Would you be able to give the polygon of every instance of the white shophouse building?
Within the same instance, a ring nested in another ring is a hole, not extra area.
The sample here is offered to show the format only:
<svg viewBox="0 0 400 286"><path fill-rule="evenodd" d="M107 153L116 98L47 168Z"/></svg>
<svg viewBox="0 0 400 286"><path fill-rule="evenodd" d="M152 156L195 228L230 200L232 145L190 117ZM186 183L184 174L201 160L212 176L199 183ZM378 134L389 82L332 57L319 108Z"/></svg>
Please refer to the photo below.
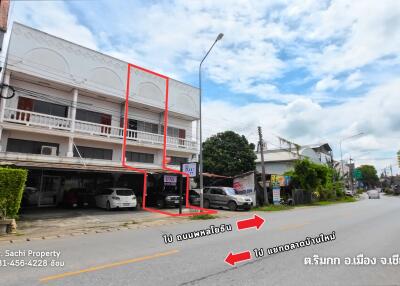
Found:
<svg viewBox="0 0 400 286"><path fill-rule="evenodd" d="M95 179L100 182L106 174L116 175L127 171L121 167L123 124L128 63L68 41L18 23L14 23L11 34L4 83L10 87L3 88L3 96L9 96L15 90L15 95L10 99L2 99L0 109L0 161L2 165L11 165L29 168L31 177L28 183L42 192L51 194L50 204L56 204L69 187L91 187L98 183L93 182L93 173L86 178L72 179L78 171L82 174L93 172L100 175ZM131 69L129 103L127 151L127 161L132 165L156 173L161 171L163 140L163 128L165 97L165 79L136 69ZM167 139L168 153L172 167L197 158L198 148L194 127L199 118L199 89L170 78L169 83L169 111Z"/></svg>

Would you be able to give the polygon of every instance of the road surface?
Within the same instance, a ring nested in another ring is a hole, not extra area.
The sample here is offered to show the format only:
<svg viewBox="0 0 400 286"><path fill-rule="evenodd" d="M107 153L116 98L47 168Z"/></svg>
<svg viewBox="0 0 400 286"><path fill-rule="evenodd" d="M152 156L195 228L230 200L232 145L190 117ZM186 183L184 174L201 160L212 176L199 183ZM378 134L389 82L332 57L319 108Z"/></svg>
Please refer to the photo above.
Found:
<svg viewBox="0 0 400 286"><path fill-rule="evenodd" d="M253 217L253 213L233 219L219 219L204 221L192 221L180 224L136 230L129 230L49 240L0 245L1 259L10 261L11 257L5 257L6 250L60 251L60 257L56 261L65 263L64 267L18 267L14 266L0 267L0 285L94 285L98 286L111 285L247 285L400 285L400 265L383 265L378 262L376 266L366 265L344 265L344 257L355 257L360 254L373 258L389 257L400 252L400 197L383 197L379 200L364 199L358 202L318 207L305 207L283 212L267 213L259 213L266 221L260 230L250 229L237 231L235 220ZM165 245L162 235L167 234L179 234L207 228L210 225L231 224L233 231ZM336 240L271 255L266 254L267 249L271 247L303 240L307 237L315 237L322 233L331 233L335 230ZM304 257L311 257L315 254L324 257L340 257L341 265L304 265ZM237 253L248 250L252 251L252 258L233 267L223 261L229 252ZM262 248L266 251L263 258L254 258L253 248ZM24 256L25 261L34 258Z"/></svg>

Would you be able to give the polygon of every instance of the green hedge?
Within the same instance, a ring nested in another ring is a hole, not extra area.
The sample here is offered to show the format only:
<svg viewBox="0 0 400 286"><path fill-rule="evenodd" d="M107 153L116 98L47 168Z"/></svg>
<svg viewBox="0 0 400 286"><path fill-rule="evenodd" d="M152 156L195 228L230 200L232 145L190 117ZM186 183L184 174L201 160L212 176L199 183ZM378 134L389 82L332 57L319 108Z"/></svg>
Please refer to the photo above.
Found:
<svg viewBox="0 0 400 286"><path fill-rule="evenodd" d="M0 168L0 216L2 215L11 218L15 218L18 214L27 176L27 170L22 169L4 168Z"/></svg>

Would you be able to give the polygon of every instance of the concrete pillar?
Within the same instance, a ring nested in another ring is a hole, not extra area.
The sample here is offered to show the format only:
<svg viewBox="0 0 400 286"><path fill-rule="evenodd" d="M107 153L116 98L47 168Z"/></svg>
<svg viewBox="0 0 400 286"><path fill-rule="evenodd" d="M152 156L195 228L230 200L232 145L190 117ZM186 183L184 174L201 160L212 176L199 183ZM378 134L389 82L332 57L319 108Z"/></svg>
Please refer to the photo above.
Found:
<svg viewBox="0 0 400 286"><path fill-rule="evenodd" d="M78 98L78 89L74 88L72 91L73 98L72 103L70 115L71 123L70 130L71 134L69 137L68 146L67 157L73 157L74 142L74 138L73 133L75 132L75 128L76 110Z"/></svg>
<svg viewBox="0 0 400 286"><path fill-rule="evenodd" d="M8 96L9 87L4 87L1 94L2 96L0 103L0 123L3 122L4 118L4 115L6 104L7 99L3 98ZM6 71L5 75L4 76L4 84L8 85L10 82L10 75L11 75L10 71Z"/></svg>
<svg viewBox="0 0 400 286"><path fill-rule="evenodd" d="M73 133L75 131L75 127L76 111L77 104L78 98L78 89L74 88L72 92L73 96L73 98L71 110L70 116L71 122L71 132Z"/></svg>
<svg viewBox="0 0 400 286"><path fill-rule="evenodd" d="M73 153L74 145L73 147L74 143L74 139L73 136L70 136L68 142L67 158L68 157L73 157Z"/></svg>

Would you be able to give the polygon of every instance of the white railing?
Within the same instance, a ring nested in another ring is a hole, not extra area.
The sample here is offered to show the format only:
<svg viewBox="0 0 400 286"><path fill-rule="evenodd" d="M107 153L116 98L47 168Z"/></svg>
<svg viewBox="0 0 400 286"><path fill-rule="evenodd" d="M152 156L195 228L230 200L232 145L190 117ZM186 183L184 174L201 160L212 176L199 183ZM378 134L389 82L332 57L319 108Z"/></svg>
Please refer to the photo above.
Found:
<svg viewBox="0 0 400 286"><path fill-rule="evenodd" d="M62 117L55 116L39 113L29 111L10 108L5 108L4 113L4 120L9 122L22 123L28 126L36 126L45 127L50 129L54 129L69 130L71 125L71 119Z"/></svg>
<svg viewBox="0 0 400 286"><path fill-rule="evenodd" d="M5 108L4 120L9 122L22 123L28 126L38 126L52 129L71 130L71 119L67 118L54 116L45 114L10 108ZM107 125L78 120L75 120L75 132L112 138L123 138L123 128ZM127 139L130 140L145 144L152 144L163 145L163 135L127 129ZM167 146L187 149L196 150L197 144L195 141L167 136Z"/></svg>

